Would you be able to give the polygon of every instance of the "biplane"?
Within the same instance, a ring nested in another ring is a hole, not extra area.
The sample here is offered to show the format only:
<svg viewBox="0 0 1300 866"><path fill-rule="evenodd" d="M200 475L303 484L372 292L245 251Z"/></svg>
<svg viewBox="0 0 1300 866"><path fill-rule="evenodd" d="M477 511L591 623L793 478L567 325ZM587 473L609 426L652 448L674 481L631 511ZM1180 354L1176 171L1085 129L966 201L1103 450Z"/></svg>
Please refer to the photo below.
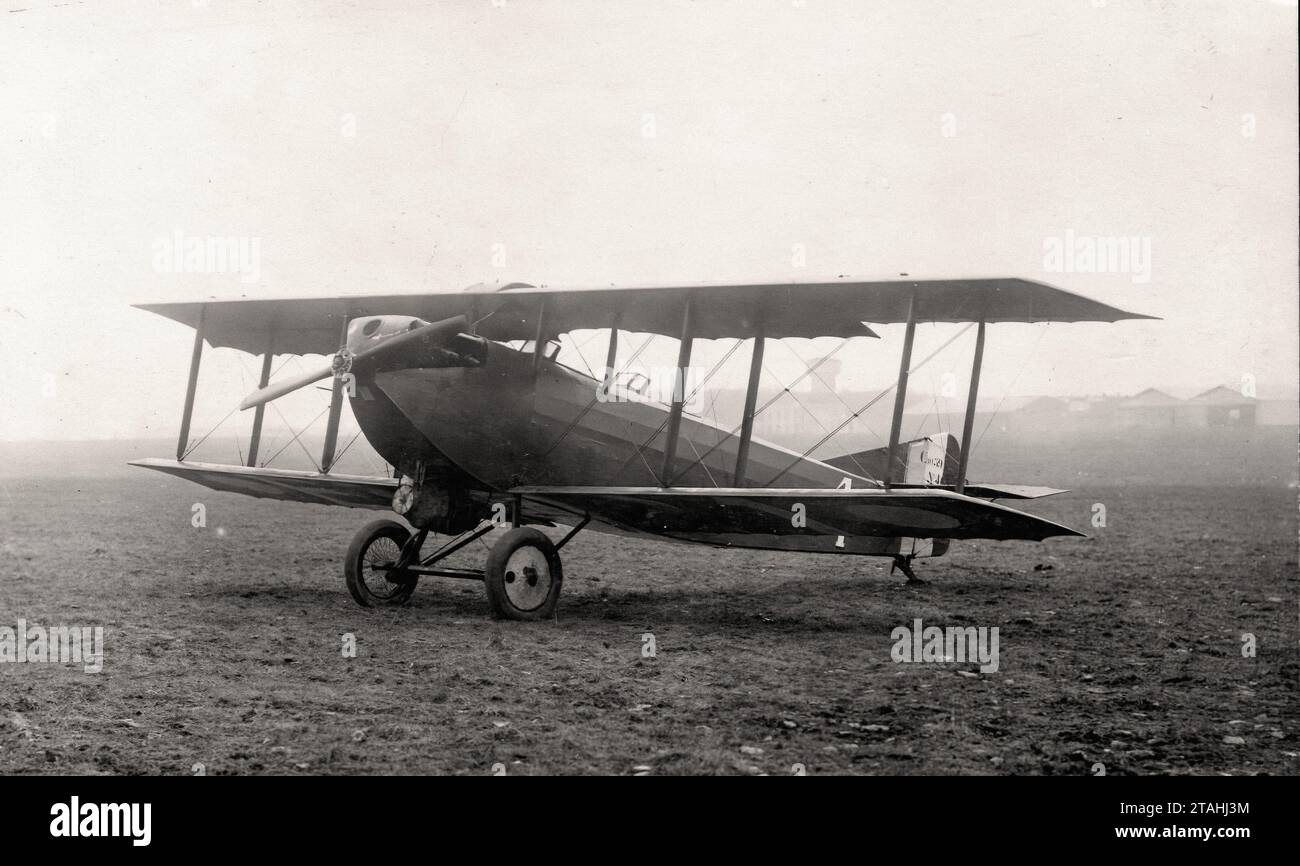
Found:
<svg viewBox="0 0 1300 866"><path fill-rule="evenodd" d="M554 289L520 283L433 294L147 304L140 307L195 329L176 459L134 462L214 488L262 498L391 510L405 520L380 519L359 529L346 552L343 571L350 594L362 606L400 605L409 599L421 576L481 579L491 612L497 618L532 620L554 617L562 583L561 549L583 528L682 543L838 555L887 557L912 582L914 558L944 555L953 539L1037 540L1081 533L994 500L1031 500L1063 491L1012 484L970 483L966 479L987 324L1006 322L1106 322L1145 318L1044 284L1016 278L928 280L903 279ZM876 448L820 460L753 436L766 340L875 336L869 324L905 323L889 441ZM945 433L900 442L916 326L924 322L973 323L977 331L961 438ZM199 366L205 344L263 356L258 387L240 405L255 412L245 466L186 461ZM320 472L272 468L257 464L264 409L278 397L327 379L333 382ZM685 378L695 341L730 338L752 343L743 417L730 427L686 412ZM627 381L618 372L621 333L661 335L678 339L677 380L670 400L616 399ZM365 438L393 469L391 478L334 474L340 414L345 397ZM609 330L606 364L599 378L556 362L560 335L584 329ZM273 356L332 354L329 364L283 381L269 381ZM481 569L451 568L443 560L501 526ZM568 527L556 542L536 527Z"/></svg>

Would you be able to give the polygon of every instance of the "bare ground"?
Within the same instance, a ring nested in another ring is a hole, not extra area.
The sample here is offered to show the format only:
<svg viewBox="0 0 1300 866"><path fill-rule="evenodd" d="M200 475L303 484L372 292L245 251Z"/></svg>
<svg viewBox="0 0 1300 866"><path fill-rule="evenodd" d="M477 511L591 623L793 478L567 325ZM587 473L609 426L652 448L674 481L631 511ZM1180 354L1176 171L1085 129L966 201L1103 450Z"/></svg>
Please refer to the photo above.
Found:
<svg viewBox="0 0 1300 866"><path fill-rule="evenodd" d="M557 623L492 623L479 584L429 580L402 610L372 611L355 607L342 584L340 559L349 537L372 513L243 499L141 471L125 479L7 480L0 491L0 625L103 625L107 636L103 672L52 664L0 664L0 773L95 773L208 774L487 773L690 773L940 773L1090 774L1215 774L1295 774L1300 750L1296 493L1283 487L1097 487L1035 504L1031 510L1090 532L1095 537L1032 543L963 543L946 558L919 563L928 585L908 588L878 560L739 552L635 542L584 532L565 550L566 582ZM926 625L998 626L1001 669L984 675L972 664L897 664L891 658L891 631L920 617ZM1094 502L1107 506L1107 527L1089 527ZM190 526L195 501L207 506L207 528ZM356 635L357 658L340 652L344 633ZM1257 641L1254 658L1241 653L1247 632ZM643 657L646 633L654 635L655 657Z"/></svg>

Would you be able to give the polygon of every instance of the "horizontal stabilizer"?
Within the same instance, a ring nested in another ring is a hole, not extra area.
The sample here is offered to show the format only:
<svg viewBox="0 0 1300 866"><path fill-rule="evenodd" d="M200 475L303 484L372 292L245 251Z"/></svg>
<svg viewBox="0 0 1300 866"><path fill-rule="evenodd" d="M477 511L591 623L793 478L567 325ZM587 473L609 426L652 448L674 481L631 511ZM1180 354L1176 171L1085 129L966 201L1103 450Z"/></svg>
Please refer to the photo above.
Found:
<svg viewBox="0 0 1300 866"><path fill-rule="evenodd" d="M1067 490L1040 486L1005 484L967 484L963 492L968 496L984 499L1037 499L1068 492ZM893 489L928 489L955 490L955 486L950 484L940 485L894 484Z"/></svg>

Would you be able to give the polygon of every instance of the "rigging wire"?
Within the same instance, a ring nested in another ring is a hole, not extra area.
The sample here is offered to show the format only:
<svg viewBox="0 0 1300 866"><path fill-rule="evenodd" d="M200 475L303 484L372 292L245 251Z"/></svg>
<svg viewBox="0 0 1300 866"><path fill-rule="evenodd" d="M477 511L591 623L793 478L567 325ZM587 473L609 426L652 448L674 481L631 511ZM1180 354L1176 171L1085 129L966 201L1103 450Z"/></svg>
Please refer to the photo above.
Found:
<svg viewBox="0 0 1300 866"><path fill-rule="evenodd" d="M787 393L800 382L824 363L829 360L847 344L848 340L843 340L830 352L819 360L782 390L772 397L754 412L755 419ZM689 471L701 460L705 459L724 442L736 435L743 427L743 422L735 426L729 433L703 452L702 456L695 462L688 465L679 475Z"/></svg>
<svg viewBox="0 0 1300 866"><path fill-rule="evenodd" d="M818 374L814 373L814 378L830 393L835 397L842 407L852 413L852 407ZM824 433L828 428L798 398L792 390L790 394L796 402L821 428ZM856 453L851 452L846 455L864 476L870 477L870 474L856 457ZM865 420L859 418L873 438L880 438ZM806 367L807 363L791 345L787 347Z"/></svg>
<svg viewBox="0 0 1300 866"><path fill-rule="evenodd" d="M709 469L707 463L701 463L701 466L704 470L710 481L715 488L719 488L720 486L714 478L712 473ZM687 441L698 458L699 454L698 448L696 448L695 443L688 436Z"/></svg>
<svg viewBox="0 0 1300 866"><path fill-rule="evenodd" d="M574 350L578 355L588 373L592 379L599 379L595 375L590 365L586 360L585 355L581 349L594 338L590 335L580 346L570 333L570 341Z"/></svg>
<svg viewBox="0 0 1300 866"><path fill-rule="evenodd" d="M745 341L737 340L733 345L709 371L690 393L683 398L683 407L691 401L739 347ZM660 435L668 425L671 419L671 413L660 424L643 443L636 447L639 455L656 438ZM620 470L620 474L631 462L634 457L629 457ZM703 461L704 457L699 457L699 459L688 466L688 470ZM674 375L684 377L684 373L679 371ZM678 384L675 380L674 385L674 393ZM661 481L665 479L657 479Z"/></svg>
<svg viewBox="0 0 1300 866"><path fill-rule="evenodd" d="M794 391L788 391L789 395L796 403L821 429L823 433L827 433L828 429L824 423L800 400ZM847 455L859 469L864 477L870 477L870 473L862 465L858 460L855 454L851 453ZM764 364L763 369L768 375L780 384L780 380Z"/></svg>
<svg viewBox="0 0 1300 866"><path fill-rule="evenodd" d="M331 465L331 469L337 468L336 467L348 450L361 434L361 430L358 429L340 452L335 457Z"/></svg>
<svg viewBox="0 0 1300 866"><path fill-rule="evenodd" d="M568 437L577 426L600 400L604 385L603 381L598 383L596 396L592 398L584 408L566 428L552 445L541 456L546 457ZM620 373L625 371L640 355L656 335L650 334L647 338L628 360ZM617 373L610 378L611 387L616 378Z"/></svg>
<svg viewBox="0 0 1300 866"><path fill-rule="evenodd" d="M820 375L814 374L814 376L826 389L830 393L836 398L843 408L852 412L852 408L835 389L832 388ZM789 346L790 350L806 367L807 363L803 358L792 346ZM864 419L863 424L871 435L876 438L880 438Z"/></svg>
<svg viewBox="0 0 1300 866"><path fill-rule="evenodd" d="M1010 392L1011 388L1013 388L1028 364L1021 364L1015 375L992 412L982 431L969 451L972 455L993 422ZM1050 322L1046 322L1030 350L1029 357L1033 356L1051 324Z"/></svg>
<svg viewBox="0 0 1300 866"><path fill-rule="evenodd" d="M247 392L247 383L245 365L241 354L236 356L239 368L241 392ZM240 438L237 432L234 438L234 443L237 453L239 465L243 466L245 462L240 444ZM252 446L250 436L250 450Z"/></svg>
<svg viewBox="0 0 1300 866"><path fill-rule="evenodd" d="M810 448L806 450L784 469L771 479L764 486L770 487L774 482L782 477L846 426L855 418L889 393L897 388L897 382L883 390L869 401L864 407L853 414ZM929 361L968 330L973 323L968 323L965 327L955 334L921 361L908 370L909 375L925 366Z"/></svg>
<svg viewBox="0 0 1300 866"><path fill-rule="evenodd" d="M289 424L274 402L269 403L285 425L294 435L292 439L284 445L262 464L264 468L268 466L275 458L296 441L307 456L311 464L319 474L320 467L300 440L300 436L304 433L328 412L328 406L323 410L299 432L295 432L293 426Z"/></svg>
<svg viewBox="0 0 1300 866"><path fill-rule="evenodd" d="M182 460L187 457L205 441L234 414L238 411L238 406L236 406L204 435L184 452L182 456Z"/></svg>

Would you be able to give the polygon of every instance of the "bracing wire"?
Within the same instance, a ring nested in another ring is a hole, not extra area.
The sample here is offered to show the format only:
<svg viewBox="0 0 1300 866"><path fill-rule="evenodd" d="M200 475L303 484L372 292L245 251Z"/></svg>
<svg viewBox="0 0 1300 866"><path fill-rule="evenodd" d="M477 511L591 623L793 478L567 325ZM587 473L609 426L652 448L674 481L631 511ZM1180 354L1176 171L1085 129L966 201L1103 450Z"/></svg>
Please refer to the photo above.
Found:
<svg viewBox="0 0 1300 866"><path fill-rule="evenodd" d="M805 451L764 485L769 487L828 441L841 430L886 395L897 388L897 382L881 391L859 410L847 418L814 445ZM970 328L973 323L968 324L919 362L909 369L908 376L920 369Z"/></svg>

